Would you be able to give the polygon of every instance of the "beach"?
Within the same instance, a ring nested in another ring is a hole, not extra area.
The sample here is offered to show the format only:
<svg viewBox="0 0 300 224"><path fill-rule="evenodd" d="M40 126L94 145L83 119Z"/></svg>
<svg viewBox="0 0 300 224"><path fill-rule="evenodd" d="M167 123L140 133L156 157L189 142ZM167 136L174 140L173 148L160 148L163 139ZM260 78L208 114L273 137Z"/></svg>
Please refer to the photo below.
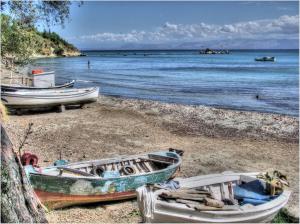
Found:
<svg viewBox="0 0 300 224"><path fill-rule="evenodd" d="M204 106L191 106L176 104L171 104L154 101L110 97L101 95L96 103L86 105L81 109L71 109L61 113L50 111L42 113L25 114L21 116L11 115L5 126L16 150L24 135L29 123L33 123L32 130L23 149L37 155L41 166L49 165L59 158L61 152L62 158L73 162L87 160L165 150L171 147L184 150L183 161L180 173L180 177L185 177L229 171L246 172L278 170L287 174L291 189L293 193L287 206L289 214L298 217L299 179L299 160L298 153L299 129L298 118L286 115L221 109ZM78 206L47 212L48 222L67 222L71 223L80 222L129 222L136 223L141 221L135 199L122 202L100 203L92 205Z"/></svg>

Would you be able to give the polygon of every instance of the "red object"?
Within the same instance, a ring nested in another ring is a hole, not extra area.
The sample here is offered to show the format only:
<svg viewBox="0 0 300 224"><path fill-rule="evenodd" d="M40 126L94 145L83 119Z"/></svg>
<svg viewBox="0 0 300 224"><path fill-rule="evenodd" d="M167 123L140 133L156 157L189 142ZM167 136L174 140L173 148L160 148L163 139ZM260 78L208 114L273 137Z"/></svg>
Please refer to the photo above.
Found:
<svg viewBox="0 0 300 224"><path fill-rule="evenodd" d="M38 157L34 154L28 153L24 153L21 157L21 161L22 165L25 165L23 166L28 165L37 166L38 161Z"/></svg>
<svg viewBox="0 0 300 224"><path fill-rule="evenodd" d="M34 69L36 70L32 70L32 74L39 74L44 73L44 70L40 69Z"/></svg>

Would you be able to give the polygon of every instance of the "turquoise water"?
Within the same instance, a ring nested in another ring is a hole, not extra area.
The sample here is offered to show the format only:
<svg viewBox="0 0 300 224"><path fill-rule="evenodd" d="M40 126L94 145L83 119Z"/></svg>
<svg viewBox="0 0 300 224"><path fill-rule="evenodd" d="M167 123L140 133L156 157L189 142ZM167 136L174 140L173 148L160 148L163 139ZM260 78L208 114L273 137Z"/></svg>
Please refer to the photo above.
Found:
<svg viewBox="0 0 300 224"><path fill-rule="evenodd" d="M78 87L99 86L101 94L106 95L155 100L173 103L214 106L220 108L228 108L237 110L256 111L285 114L298 116L299 108L299 77L298 50L248 50L234 51L227 55L201 55L196 51L94 51L84 52L88 57L41 59L35 61L35 66L56 71L57 83L62 83L69 79L76 79ZM253 58L262 56L276 56L276 62L255 62ZM90 63L90 70L87 65L88 59Z"/></svg>

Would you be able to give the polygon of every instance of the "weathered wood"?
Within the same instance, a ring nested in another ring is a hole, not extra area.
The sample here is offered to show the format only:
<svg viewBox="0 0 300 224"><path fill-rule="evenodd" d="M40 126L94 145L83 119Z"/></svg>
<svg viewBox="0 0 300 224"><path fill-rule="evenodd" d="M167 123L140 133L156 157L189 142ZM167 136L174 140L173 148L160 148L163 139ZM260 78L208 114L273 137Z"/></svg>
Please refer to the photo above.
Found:
<svg viewBox="0 0 300 224"><path fill-rule="evenodd" d="M220 208L224 207L224 203L222 201L214 199L208 198L204 198L204 202L206 206L214 207L219 208Z"/></svg>
<svg viewBox="0 0 300 224"><path fill-rule="evenodd" d="M200 203L195 201L190 200L178 199L176 199L176 202L184 204L194 205L198 205Z"/></svg>
<svg viewBox="0 0 300 224"><path fill-rule="evenodd" d="M188 207L193 208L196 210L201 211L233 211L238 210L237 206L224 206L223 208L219 208L207 206L203 204L197 204L199 205L191 204L187 204Z"/></svg>
<svg viewBox="0 0 300 224"><path fill-rule="evenodd" d="M193 194L189 194L177 192L164 192L160 195L162 198L171 199L182 199L187 200L200 201L202 202L206 196L207 195L199 194L200 195Z"/></svg>
<svg viewBox="0 0 300 224"><path fill-rule="evenodd" d="M177 192L182 192L190 194L203 194L209 196L211 196L211 192L210 192L203 190L194 189L186 188L181 188L176 191Z"/></svg>
<svg viewBox="0 0 300 224"><path fill-rule="evenodd" d="M29 182L24 171L21 163L19 158L14 150L11 142L5 130L1 123L1 223L47 223L44 211Z"/></svg>
<svg viewBox="0 0 300 224"><path fill-rule="evenodd" d="M129 162L140 157L146 157L150 154L143 154L145 155L128 156L115 159L109 159L72 163L59 167L49 166L51 167L40 168L41 173L36 170L27 170L30 174L30 181L36 192L39 192L40 200L49 208L59 208L82 203L93 203L99 201L119 200L136 197L135 190L139 187L148 184L162 183L172 177L181 164L181 160L179 158L177 164L149 173L143 173L128 175L123 175L123 172L120 172L120 177L116 172L109 176L105 177L101 177L96 175L92 177L88 177L66 174L63 172L61 176L58 176L59 168L64 167L83 171L83 167L97 167L106 165L109 172L113 164L115 171L117 168L116 164L122 162L124 166L128 166ZM169 152L160 152L161 156L168 155L171 153ZM175 158L177 154L173 153ZM76 196L84 196L84 199L81 197Z"/></svg>
<svg viewBox="0 0 300 224"><path fill-rule="evenodd" d="M172 162L164 161L162 160L150 159L138 158L140 159L144 162L150 161L155 162L161 163L164 164L169 164L167 165L175 164Z"/></svg>
<svg viewBox="0 0 300 224"><path fill-rule="evenodd" d="M61 170L69 172L83 176L95 176L95 175L85 172L79 170L66 167L62 167L58 168L61 169Z"/></svg>

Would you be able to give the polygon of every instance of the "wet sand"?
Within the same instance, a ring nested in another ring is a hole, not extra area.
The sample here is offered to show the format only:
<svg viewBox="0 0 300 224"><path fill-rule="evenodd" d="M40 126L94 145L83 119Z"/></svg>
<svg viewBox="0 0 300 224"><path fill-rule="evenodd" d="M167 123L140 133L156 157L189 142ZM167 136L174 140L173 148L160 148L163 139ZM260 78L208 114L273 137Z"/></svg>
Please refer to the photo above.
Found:
<svg viewBox="0 0 300 224"><path fill-rule="evenodd" d="M12 115L5 125L16 149L29 123L33 123L33 132L29 136L24 149L38 155L40 165L50 165L58 158L61 151L63 158L74 162L76 161L110 157L121 155L142 153L166 149L170 147L185 150L180 176L186 177L228 171L263 171L276 169L287 174L290 182L293 193L288 205L289 212L298 217L299 177L298 135L299 131L298 118L281 115L226 110L200 106L188 106L139 100L133 100L101 96L98 103L87 105L82 109L76 109L68 110L63 113L51 112L28 114L20 116ZM85 206L77 206L49 212L47 216L50 222L137 222L141 221L135 199L123 202L101 203Z"/></svg>

